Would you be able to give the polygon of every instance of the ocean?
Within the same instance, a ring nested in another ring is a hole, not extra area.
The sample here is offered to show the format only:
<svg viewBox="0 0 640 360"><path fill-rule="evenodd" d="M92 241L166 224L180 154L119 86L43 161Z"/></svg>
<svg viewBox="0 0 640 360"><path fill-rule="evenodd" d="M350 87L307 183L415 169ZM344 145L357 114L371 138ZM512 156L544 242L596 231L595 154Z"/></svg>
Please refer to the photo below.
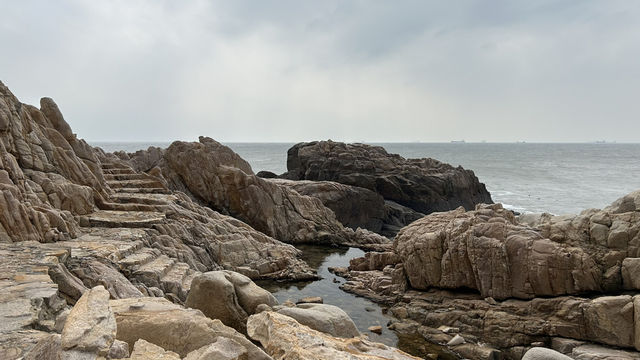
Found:
<svg viewBox="0 0 640 360"><path fill-rule="evenodd" d="M613 143L595 144L485 143L376 143L391 153L396 153L406 158L416 158L429 157L474 171L476 175L487 187L494 201L502 203L507 208L520 212L548 212L554 214L577 213L588 208L602 208L629 192L640 189L640 144L617 144ZM294 143L225 143L250 163L255 172L266 170L279 174L286 171L287 151ZM96 142L91 144L110 152L120 150L131 152L153 146L167 147L170 143L104 143Z"/></svg>

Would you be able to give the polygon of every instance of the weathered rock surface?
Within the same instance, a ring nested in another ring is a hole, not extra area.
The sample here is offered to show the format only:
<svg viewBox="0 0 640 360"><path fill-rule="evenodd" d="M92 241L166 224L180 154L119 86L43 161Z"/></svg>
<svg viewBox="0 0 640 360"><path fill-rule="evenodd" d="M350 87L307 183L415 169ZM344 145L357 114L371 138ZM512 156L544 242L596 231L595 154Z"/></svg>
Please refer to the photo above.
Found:
<svg viewBox="0 0 640 360"><path fill-rule="evenodd" d="M247 324L248 333L251 338L261 343L267 353L279 359L303 359L307 360L322 359L348 359L352 360L359 359L418 359L403 352L385 345L368 341L363 338L355 338L345 339L333 337L300 324L293 318L273 312L262 312L250 317Z"/></svg>
<svg viewBox="0 0 640 360"><path fill-rule="evenodd" d="M117 325L117 339L127 342L131 347L141 338L166 350L173 351L183 358L192 352L214 343L222 338L231 339L245 348L250 359L263 360L272 359L245 337L233 329L224 325L220 320L212 320L202 314L199 310L187 309L161 298L141 298L137 299L123 299L110 301L110 305L115 314Z"/></svg>
<svg viewBox="0 0 640 360"><path fill-rule="evenodd" d="M402 229L395 239L393 252L368 252L365 257L352 260L348 269L338 268L332 271L348 280L340 288L391 306L391 312L402 321L391 326L398 331L417 331L430 341L446 345L458 332L468 342L451 348L466 358L490 359L494 356L519 360L532 345L552 344L554 349L574 358L591 359L617 358L612 353L620 351L620 359L640 358L633 349L640 350L639 299L636 279L639 275L636 262L640 241L640 192L633 192L603 210L589 209L577 215L553 216L547 214L515 216L500 205L478 205L474 211L457 210L431 214ZM609 350L605 346L620 347L628 350Z"/></svg>
<svg viewBox="0 0 640 360"><path fill-rule="evenodd" d="M164 153L164 162L160 164L163 176L173 189L185 189L196 199L216 210L227 213L245 222L260 231L279 240L290 243L345 244L375 244L387 242L385 238L372 233L365 235L345 228L337 221L333 212L322 204L318 199L301 195L285 186L281 186L253 175L249 168L242 169L233 156L229 155L231 150L209 138L201 137L199 143L174 142Z"/></svg>
<svg viewBox="0 0 640 360"><path fill-rule="evenodd" d="M183 360L213 360L211 359L220 360L249 360L247 351L244 347L233 340L228 338L219 338L213 343L203 347L188 354Z"/></svg>
<svg viewBox="0 0 640 360"><path fill-rule="evenodd" d="M519 224L511 212L497 205L479 205L477 210L466 212L461 208L454 211L432 214L407 226L398 235L394 244L396 252L403 260L404 268L411 286L417 289L426 289L433 287L456 289L462 288L475 289L484 296L502 299L513 297L526 299L538 296L551 296L620 290L622 286L620 275L620 262L628 254L619 251L625 249L600 245L597 241L575 227L582 226L587 230L589 218L585 216L573 218L570 225L566 221L551 220L540 225L539 229Z"/></svg>
<svg viewBox="0 0 640 360"><path fill-rule="evenodd" d="M563 354L553 350L545 348L535 347L526 352L522 359L523 360L571 360L571 358Z"/></svg>
<svg viewBox="0 0 640 360"><path fill-rule="evenodd" d="M144 339L140 339L134 344L133 351L129 359L134 360L181 360L180 356L174 352L170 351L167 351L161 347L149 342L145 341Z"/></svg>
<svg viewBox="0 0 640 360"><path fill-rule="evenodd" d="M281 177L293 180L332 181L364 188L374 191L386 199L408 207L418 212L427 214L436 211L446 211L462 206L468 209L473 209L477 203L492 203L491 198L484 185L480 183L472 171L454 167L433 159L405 159L398 155L388 153L381 147L362 144L347 144L330 141L318 141L320 142L300 143L289 149L287 163L288 172Z"/></svg>
<svg viewBox="0 0 640 360"><path fill-rule="evenodd" d="M50 332L54 331L56 319L68 307L57 286L48 274L48 266L55 266L64 260L69 255L68 251L53 250L45 247L52 245L33 242L23 242L19 243L0 243L0 310L0 359L16 359L24 357L32 349L50 337ZM50 347L49 343L43 347Z"/></svg>
<svg viewBox="0 0 640 360"><path fill-rule="evenodd" d="M57 241L75 237L79 228L72 215L90 213L105 195L105 182L99 167L99 162L87 144L73 135L55 103L50 99L41 99L41 111L32 106L20 103L4 84L0 83L0 210L0 242L33 240L43 242Z"/></svg>
<svg viewBox="0 0 640 360"><path fill-rule="evenodd" d="M336 219L346 226L355 230L359 227L365 229L378 233L382 231L385 214L385 203L383 197L369 189L327 181L295 181L283 179L271 179L274 183L288 187L303 195L319 198L324 205L335 213Z"/></svg>
<svg viewBox="0 0 640 360"><path fill-rule="evenodd" d="M254 314L258 305L263 304L274 306L278 304L277 300L267 291L259 287L247 277L241 274L229 271L215 271L202 274L194 278L191 285L191 289L184 305L188 307L200 310L211 319L218 319L228 326L232 327L241 333L246 333L246 323L248 316Z"/></svg>
<svg viewBox="0 0 640 360"><path fill-rule="evenodd" d="M65 325L62 334L61 343L63 351L79 352L106 356L116 336L116 323L115 318L109 306L109 293L101 285L85 292L75 305L67 317Z"/></svg>
<svg viewBox="0 0 640 360"><path fill-rule="evenodd" d="M336 337L347 338L361 336L355 324L348 314L341 309L333 305L323 304L303 303L293 307L284 307L278 310L278 313L291 317L301 324L309 327L313 329Z"/></svg>

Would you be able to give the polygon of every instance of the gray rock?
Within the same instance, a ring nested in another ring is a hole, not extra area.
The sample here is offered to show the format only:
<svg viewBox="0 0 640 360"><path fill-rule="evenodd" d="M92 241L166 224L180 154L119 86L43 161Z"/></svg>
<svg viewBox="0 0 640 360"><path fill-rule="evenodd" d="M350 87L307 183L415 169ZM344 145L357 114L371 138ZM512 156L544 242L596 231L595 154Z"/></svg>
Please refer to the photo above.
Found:
<svg viewBox="0 0 640 360"><path fill-rule="evenodd" d="M208 317L214 319L220 319L224 324L244 333L246 332L246 321L249 315L254 314L258 305L263 304L274 306L278 304L277 300L267 291L257 286L247 277L241 274L229 271L215 271L202 274L194 278L185 304L189 307L201 310Z"/></svg>
<svg viewBox="0 0 640 360"><path fill-rule="evenodd" d="M463 344L466 342L464 338L458 334L456 334L451 340L447 342L447 345L450 346L454 346Z"/></svg>
<svg viewBox="0 0 640 360"><path fill-rule="evenodd" d="M571 360L571 358L563 354L553 350L545 348L539 347L534 347L527 351L522 359L523 360Z"/></svg>

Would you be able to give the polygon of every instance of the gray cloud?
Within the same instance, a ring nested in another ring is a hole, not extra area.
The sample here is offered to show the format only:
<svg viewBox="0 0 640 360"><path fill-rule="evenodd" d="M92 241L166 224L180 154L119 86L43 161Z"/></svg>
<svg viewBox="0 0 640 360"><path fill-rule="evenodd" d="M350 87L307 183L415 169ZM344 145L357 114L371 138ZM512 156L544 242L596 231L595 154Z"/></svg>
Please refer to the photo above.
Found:
<svg viewBox="0 0 640 360"><path fill-rule="evenodd" d="M635 1L338 1L137 1L0 1L0 77L23 101L36 104L41 96L53 96L76 132L89 140L166 141L178 138L192 139L204 133L222 141L293 141L328 138L352 141L447 141L453 139L500 141L586 141L600 139L638 142L640 75L640 3Z"/></svg>

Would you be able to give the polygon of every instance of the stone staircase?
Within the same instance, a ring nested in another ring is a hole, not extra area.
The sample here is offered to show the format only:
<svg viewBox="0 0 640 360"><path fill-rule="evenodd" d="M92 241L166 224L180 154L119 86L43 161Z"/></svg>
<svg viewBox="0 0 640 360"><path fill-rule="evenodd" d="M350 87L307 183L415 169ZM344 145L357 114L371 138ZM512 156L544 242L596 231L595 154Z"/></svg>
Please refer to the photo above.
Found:
<svg viewBox="0 0 640 360"><path fill-rule="evenodd" d="M107 258L118 266L120 271L134 284L143 284L147 289L154 288L152 293L165 295L173 300L185 301L193 278L200 273L191 269L189 265L161 253L158 249L146 247L140 239L144 237L144 229L166 221L165 212L177 198L158 180L144 173L137 173L132 168L116 163L104 163L102 167L107 184L114 190L109 202L101 205L99 210L81 219L81 226L85 227L85 235L67 243L81 247L75 252L80 256L82 251L88 251L84 254Z"/></svg>

